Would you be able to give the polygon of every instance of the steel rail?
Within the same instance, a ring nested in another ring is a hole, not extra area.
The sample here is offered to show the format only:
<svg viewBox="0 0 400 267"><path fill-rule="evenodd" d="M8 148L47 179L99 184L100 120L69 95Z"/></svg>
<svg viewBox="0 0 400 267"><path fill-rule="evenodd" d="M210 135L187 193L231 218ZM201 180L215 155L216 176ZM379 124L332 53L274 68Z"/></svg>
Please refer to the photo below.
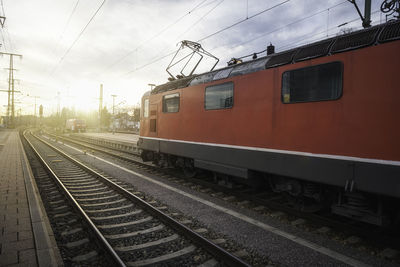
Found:
<svg viewBox="0 0 400 267"><path fill-rule="evenodd" d="M59 149L55 147L46 141L42 139L35 135L33 136L53 149L69 160L73 162L88 172L97 177L130 200L135 202L148 212L162 221L166 224L182 234L189 239L204 249L209 253L226 264L230 266L249 266L248 264L240 259L192 230L141 199L127 190L123 188L117 184L111 181L98 172L78 161Z"/></svg>
<svg viewBox="0 0 400 267"><path fill-rule="evenodd" d="M78 203L75 199L68 191L61 181L51 168L46 162L26 136L26 132L29 130L25 130L23 134L25 139L41 163L49 173L52 178L56 181L56 183L70 202L72 203L74 208L78 211L89 226L92 231L97 239L106 251L112 258L118 266L126 266L125 264L118 255L106 239L101 233L92 221ZM41 140L31 133L32 136L43 142L42 140Z"/></svg>
<svg viewBox="0 0 400 267"><path fill-rule="evenodd" d="M319 224L331 227L334 229L342 231L349 235L357 235L362 237L369 241L379 240L379 243L398 248L400 245L393 245L398 243L398 236L386 235L383 239L381 231L375 231L367 225L360 226L362 225L352 225L347 221L336 219L326 215L317 213L309 213L289 207L287 205L268 200L268 199L261 198L255 195L252 195L214 184L197 178L192 178L184 177L188 182L192 182L212 189L216 191L220 191L226 194L232 195L240 199L252 201L254 204L263 205L270 209L283 211L294 216L308 220ZM92 148L95 150L114 157L158 171L160 171L160 169L154 166L149 165L131 158L105 151L99 148ZM67 140L70 138L60 137L70 142L85 147L89 147L84 144L79 143L84 141Z"/></svg>
<svg viewBox="0 0 400 267"><path fill-rule="evenodd" d="M105 150L107 149L112 150L116 152L120 152L125 153L129 155L131 155L135 157L140 157L140 155L136 153L131 152L109 147L96 144L93 144L87 141L83 140L77 140L74 138L61 136L53 134L46 132L46 134L52 136L57 139L62 139L75 144L85 147L85 148L94 150L120 159L129 161L133 162L137 162L133 160L122 155L119 155ZM91 145L101 147L101 148L92 147Z"/></svg>

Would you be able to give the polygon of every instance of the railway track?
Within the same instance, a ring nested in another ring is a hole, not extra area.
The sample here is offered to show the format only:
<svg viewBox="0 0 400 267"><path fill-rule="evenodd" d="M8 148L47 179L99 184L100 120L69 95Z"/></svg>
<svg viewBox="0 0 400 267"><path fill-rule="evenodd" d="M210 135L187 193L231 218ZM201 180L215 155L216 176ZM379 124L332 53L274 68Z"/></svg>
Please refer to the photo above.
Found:
<svg viewBox="0 0 400 267"><path fill-rule="evenodd" d="M138 266L171 264L169 265L213 266L217 265L240 266L248 266L245 262L221 248L179 222L168 216L161 211L99 173L77 161L39 137L26 133L25 138L40 160L54 179L59 187L74 205L89 226L99 242L116 263L121 266Z"/></svg>
<svg viewBox="0 0 400 267"><path fill-rule="evenodd" d="M140 154L136 151L129 150L116 147L98 144L93 141L93 140L85 138L60 136L60 135L53 134L45 131L45 134L56 139L57 140L61 140L65 141L81 146L89 152L93 152L95 151L103 153L108 155L114 157L131 162L136 162L141 161Z"/></svg>
<svg viewBox="0 0 400 267"><path fill-rule="evenodd" d="M210 177L190 178L184 177L176 172L169 169L161 169L151 164L143 163L140 157L133 155L129 152L130 156L125 156L120 150L116 149L110 150L99 145L89 144L80 140L57 136L57 138L80 146L90 150L105 154L123 161L131 165L138 166L148 171L158 173L162 176L167 175L173 176L172 180L180 184L191 186L200 186L202 191L219 198L228 201L233 202L239 206L247 205L264 214L272 214L273 217L279 217L288 215L293 224L305 224L318 231L325 232L327 228L331 229L345 236L343 243L351 243L355 240L364 240L360 246L366 245L377 253L385 247L400 249L398 231L391 229L377 229L371 226L360 223L355 223L345 218L323 214L305 213L284 203L281 196L275 193L258 192L248 188L228 188L215 183Z"/></svg>

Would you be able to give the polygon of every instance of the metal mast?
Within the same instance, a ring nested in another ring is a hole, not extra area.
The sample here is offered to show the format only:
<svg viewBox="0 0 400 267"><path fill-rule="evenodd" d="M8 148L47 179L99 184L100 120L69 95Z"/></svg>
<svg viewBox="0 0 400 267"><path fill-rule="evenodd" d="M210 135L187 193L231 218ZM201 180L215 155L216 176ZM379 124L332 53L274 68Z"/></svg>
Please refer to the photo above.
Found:
<svg viewBox="0 0 400 267"><path fill-rule="evenodd" d="M14 74L13 61L13 57L16 56L22 58L22 55L17 54L0 52L0 55L9 55L10 57L10 65L8 69L9 71L9 79L8 83L9 83L8 91L8 95L7 116L7 126L10 127L14 127L15 112L14 97L15 90L14 89ZM10 118L10 114L11 112L11 116Z"/></svg>

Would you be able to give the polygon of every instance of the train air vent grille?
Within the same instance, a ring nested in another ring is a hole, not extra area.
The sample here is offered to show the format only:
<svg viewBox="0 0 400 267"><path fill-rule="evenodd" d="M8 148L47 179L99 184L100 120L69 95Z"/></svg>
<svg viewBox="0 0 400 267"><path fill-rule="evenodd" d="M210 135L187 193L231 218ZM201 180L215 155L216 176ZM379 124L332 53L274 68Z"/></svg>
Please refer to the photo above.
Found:
<svg viewBox="0 0 400 267"><path fill-rule="evenodd" d="M288 64L292 62L293 57L297 51L297 49L293 49L288 51L271 55L271 58L267 61L266 66L266 68L270 68L282 65Z"/></svg>
<svg viewBox="0 0 400 267"><path fill-rule="evenodd" d="M379 42L381 43L395 40L400 39L400 20L397 21L393 23L389 23L385 26L380 35L378 39Z"/></svg>
<svg viewBox="0 0 400 267"><path fill-rule="evenodd" d="M381 28L381 27L377 26L379 27L373 27L367 30L363 30L353 33L343 35L338 37L332 48L331 53L337 53L346 51L363 47L371 45L375 43L375 39Z"/></svg>
<svg viewBox="0 0 400 267"><path fill-rule="evenodd" d="M300 48L299 52L294 56L294 61L297 62L309 59L327 55L332 44L334 40L335 39L328 39L330 40L325 40L317 43L305 46Z"/></svg>

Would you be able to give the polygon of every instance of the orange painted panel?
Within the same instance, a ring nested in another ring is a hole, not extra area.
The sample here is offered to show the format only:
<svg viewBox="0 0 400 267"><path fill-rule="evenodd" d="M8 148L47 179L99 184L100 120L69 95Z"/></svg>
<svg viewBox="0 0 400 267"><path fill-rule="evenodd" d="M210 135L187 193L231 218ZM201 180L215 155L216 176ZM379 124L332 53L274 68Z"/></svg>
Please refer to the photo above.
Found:
<svg viewBox="0 0 400 267"><path fill-rule="evenodd" d="M162 138L201 142L217 143L244 146L358 157L400 161L400 91L397 72L400 68L400 41L388 43L297 63L213 82L150 96L150 103L158 105L158 137ZM339 100L289 104L282 104L281 99L281 83L282 73L288 70L325 63L340 60L343 64L343 95ZM205 86L234 81L234 103L232 108L220 110L204 110ZM162 95L180 92L180 111L176 113L162 113ZM141 130L141 135L149 136L147 130ZM147 127L147 122L142 122L143 128Z"/></svg>

